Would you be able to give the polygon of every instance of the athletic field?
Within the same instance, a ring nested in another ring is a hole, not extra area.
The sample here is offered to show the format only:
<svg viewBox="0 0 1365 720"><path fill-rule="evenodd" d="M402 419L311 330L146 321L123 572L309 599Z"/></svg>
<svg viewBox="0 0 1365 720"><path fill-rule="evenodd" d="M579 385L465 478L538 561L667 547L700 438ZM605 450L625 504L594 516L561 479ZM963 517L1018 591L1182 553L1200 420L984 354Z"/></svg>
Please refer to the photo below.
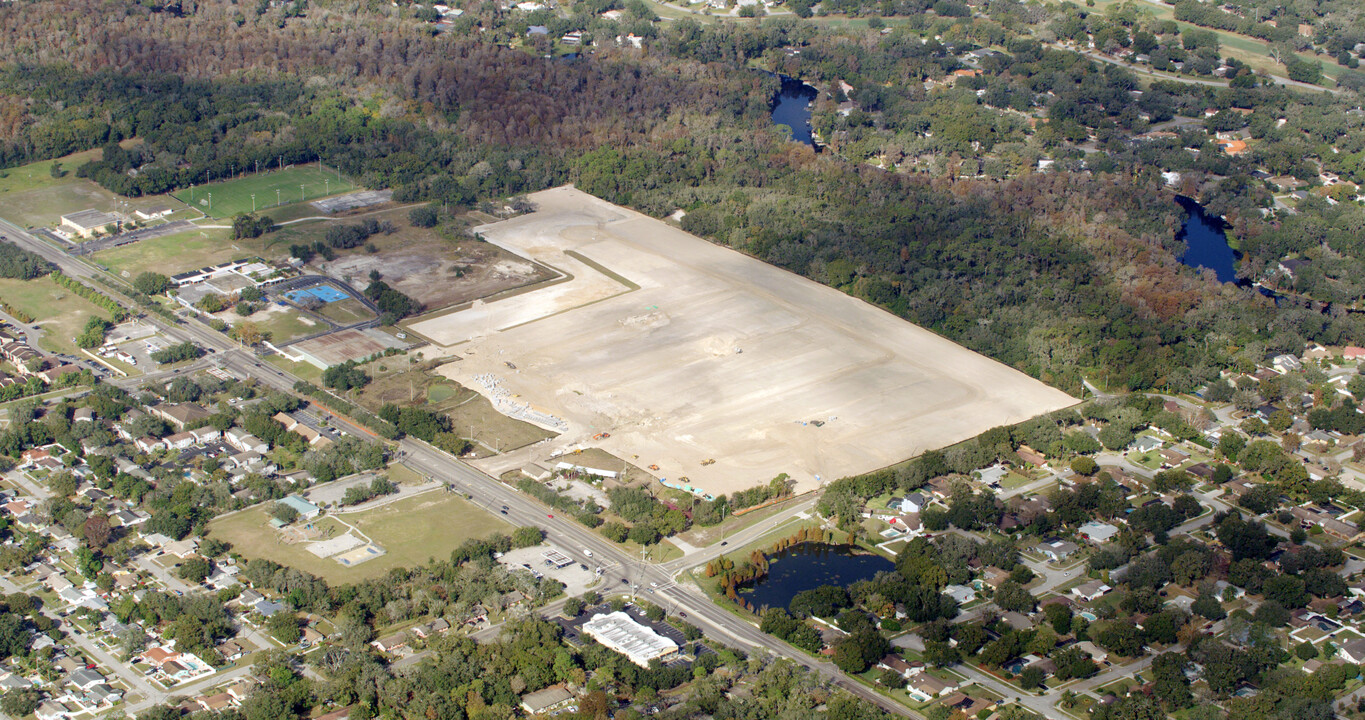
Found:
<svg viewBox="0 0 1365 720"><path fill-rule="evenodd" d="M225 218L253 211L253 194L255 194L255 212L268 212L270 208L356 190L356 185L325 166L320 172L317 164L290 166L282 170L257 174L247 173L235 179L213 183L179 191L174 196L213 217Z"/></svg>

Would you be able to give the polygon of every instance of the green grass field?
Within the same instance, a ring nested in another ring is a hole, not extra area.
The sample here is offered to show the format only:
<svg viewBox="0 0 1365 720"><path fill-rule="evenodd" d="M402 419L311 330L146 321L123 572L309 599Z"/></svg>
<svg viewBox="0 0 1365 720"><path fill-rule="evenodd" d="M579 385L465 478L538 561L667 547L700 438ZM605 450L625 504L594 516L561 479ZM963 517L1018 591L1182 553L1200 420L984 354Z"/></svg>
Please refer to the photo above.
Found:
<svg viewBox="0 0 1365 720"><path fill-rule="evenodd" d="M317 314L342 325L347 325L371 319L376 316L357 300L353 299L348 299L327 303L317 310Z"/></svg>
<svg viewBox="0 0 1365 720"><path fill-rule="evenodd" d="M170 275L244 257L268 255L262 242L264 238L230 240L230 231L210 228L145 240L95 253L92 258L115 273L133 276L147 269L153 269L166 275Z"/></svg>
<svg viewBox="0 0 1365 720"><path fill-rule="evenodd" d="M77 355L79 351L72 339L82 331L89 317L96 315L108 319L109 315L106 311L72 292L58 285L48 277L27 281L0 278L0 298L13 307L32 316L42 331L42 336L38 343L40 347L53 351Z"/></svg>
<svg viewBox="0 0 1365 720"><path fill-rule="evenodd" d="M386 550L386 555L348 568L331 559L317 558L302 546L281 544L278 534L268 526L267 505L215 520L210 525L210 535L233 543L233 550L251 558L261 557L315 574L334 584L355 582L384 575L393 568L414 566L433 558L446 558L452 550L467 539L486 537L496 532L510 532L512 526L460 497L437 490L401 500L363 513L337 516L359 529ZM324 517L319 522L336 523L336 518Z"/></svg>
<svg viewBox="0 0 1365 720"><path fill-rule="evenodd" d="M266 358L266 361L292 374L300 379L319 384L321 383L322 370L307 362L293 362L279 355L271 355Z"/></svg>
<svg viewBox="0 0 1365 720"><path fill-rule="evenodd" d="M270 333L270 338L273 343L288 342L294 339L325 330L327 326L323 323L312 318L307 318L299 311L291 308L287 310L272 305L268 312L258 312L247 319L255 322L264 330Z"/></svg>
<svg viewBox="0 0 1365 720"><path fill-rule="evenodd" d="M175 197L213 217L225 218L253 211L253 193L256 212L268 214L273 208L354 190L356 186L330 169L319 171L316 164L302 166L294 166L278 171L244 175L238 178L179 191ZM212 197L211 207L209 201L210 193Z"/></svg>

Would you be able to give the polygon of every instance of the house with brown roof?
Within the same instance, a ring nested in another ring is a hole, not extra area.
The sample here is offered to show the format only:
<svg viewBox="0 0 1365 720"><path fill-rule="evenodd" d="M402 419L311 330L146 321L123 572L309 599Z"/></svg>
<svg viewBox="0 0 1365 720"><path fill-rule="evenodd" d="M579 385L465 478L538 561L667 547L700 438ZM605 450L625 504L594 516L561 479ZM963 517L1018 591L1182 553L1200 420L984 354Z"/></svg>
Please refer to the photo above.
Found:
<svg viewBox="0 0 1365 720"><path fill-rule="evenodd" d="M921 672L909 678L905 688L906 692L919 701L924 702L938 697L950 691L955 690L957 686L925 672Z"/></svg>
<svg viewBox="0 0 1365 720"><path fill-rule="evenodd" d="M211 696L202 696L195 698L196 702L206 711L211 711L216 712L227 708L233 704L233 699L227 692L221 692Z"/></svg>
<svg viewBox="0 0 1365 720"><path fill-rule="evenodd" d="M163 647L155 647L143 652L141 656L146 662L154 667L159 667L180 657L179 653Z"/></svg>
<svg viewBox="0 0 1365 720"><path fill-rule="evenodd" d="M885 656L877 663L876 667L894 672L900 675L904 678L910 678L918 669L899 655L892 653Z"/></svg>
<svg viewBox="0 0 1365 720"><path fill-rule="evenodd" d="M150 412L172 424L179 430L183 430L186 424L208 419L212 414L206 409L196 404L190 403L181 403L177 404L161 403L150 408Z"/></svg>
<svg viewBox="0 0 1365 720"><path fill-rule="evenodd" d="M1026 445L1021 445L1015 453L1022 462L1039 467L1046 465L1047 461L1046 457L1042 454Z"/></svg>
<svg viewBox="0 0 1365 720"><path fill-rule="evenodd" d="M374 641L370 644L380 651L386 653L391 653L396 650L406 646L408 642L408 635L404 632L399 632Z"/></svg>

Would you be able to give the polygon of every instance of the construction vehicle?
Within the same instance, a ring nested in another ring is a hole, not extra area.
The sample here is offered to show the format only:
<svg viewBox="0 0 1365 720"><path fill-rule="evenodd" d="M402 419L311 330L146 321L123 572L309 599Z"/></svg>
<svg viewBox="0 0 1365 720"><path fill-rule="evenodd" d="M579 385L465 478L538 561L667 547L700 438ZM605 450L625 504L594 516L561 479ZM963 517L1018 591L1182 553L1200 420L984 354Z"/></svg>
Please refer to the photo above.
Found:
<svg viewBox="0 0 1365 720"><path fill-rule="evenodd" d="M708 466L716 463L716 460L709 458L700 462L701 466Z"/></svg>
<svg viewBox="0 0 1365 720"><path fill-rule="evenodd" d="M514 364L509 361L505 361L505 365L509 368L515 370L516 366Z"/></svg>
<svg viewBox="0 0 1365 720"><path fill-rule="evenodd" d="M657 471L661 468L656 464L650 464L647 468L652 471Z"/></svg>
<svg viewBox="0 0 1365 720"><path fill-rule="evenodd" d="M606 432L602 432L594 435L592 440L601 440L606 439L610 437L610 433Z"/></svg>

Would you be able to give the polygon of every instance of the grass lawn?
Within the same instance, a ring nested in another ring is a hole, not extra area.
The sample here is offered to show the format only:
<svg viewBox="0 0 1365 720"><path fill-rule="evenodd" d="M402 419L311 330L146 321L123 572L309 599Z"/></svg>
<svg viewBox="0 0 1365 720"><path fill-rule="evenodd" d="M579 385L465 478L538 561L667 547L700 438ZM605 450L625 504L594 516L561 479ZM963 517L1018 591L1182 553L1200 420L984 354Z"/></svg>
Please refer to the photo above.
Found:
<svg viewBox="0 0 1365 720"><path fill-rule="evenodd" d="M307 318L294 308L287 309L272 305L268 313L258 312L245 319L257 323L261 329L269 333L271 341L277 344L325 330L326 325L312 318Z"/></svg>
<svg viewBox="0 0 1365 720"><path fill-rule="evenodd" d="M51 226L57 224L61 215L89 208L113 211L116 196L93 182L75 177L75 170L82 164L102 157L102 152L97 149L77 153L54 160L45 160L14 168L0 169L0 216L23 226ZM155 204L158 198L145 198L133 203L133 207ZM59 163L64 173L61 177L53 177L51 171L53 163ZM139 141L124 141L124 148L134 145Z"/></svg>
<svg viewBox="0 0 1365 720"><path fill-rule="evenodd" d="M1014 472L1009 472L1001 481L1001 488L1011 490L1027 484L1033 481L1033 478L1027 477Z"/></svg>
<svg viewBox="0 0 1365 720"><path fill-rule="evenodd" d="M95 253L92 258L115 273L130 277L149 269L169 275L237 259L256 256L268 256L268 252L262 238L230 240L230 230L220 229L198 229L163 237L145 240ZM282 249L273 255L283 256L288 254Z"/></svg>
<svg viewBox="0 0 1365 720"><path fill-rule="evenodd" d="M293 362L280 355L271 355L266 358L267 362L280 368L303 380L317 384L321 383L322 370L308 362Z"/></svg>
<svg viewBox="0 0 1365 720"><path fill-rule="evenodd" d="M357 300L353 299L347 299L324 304L316 313L341 325L348 325L367 320L372 319L375 315Z"/></svg>
<svg viewBox="0 0 1365 720"><path fill-rule="evenodd" d="M234 550L250 558L262 557L318 575L333 584L352 583L383 575L393 568L415 566L433 558L444 558L466 539L486 537L496 532L509 532L513 526L454 494L438 491L425 493L361 513L338 516L364 533L385 550L386 554L364 563L348 567L329 559L319 558L306 550L302 544L287 545L280 542L278 533L269 527L268 504L217 519L210 524L210 535L232 543ZM338 518L324 517L327 522L336 523Z"/></svg>
<svg viewBox="0 0 1365 720"><path fill-rule="evenodd" d="M225 218L253 211L253 193L255 211L269 215L276 220L284 219L271 212L276 207L355 190L357 186L330 169L319 170L316 163L257 174L246 174L237 178L179 191L174 197L214 217ZM209 195L213 196L210 206Z"/></svg>
<svg viewBox="0 0 1365 720"><path fill-rule="evenodd" d="M722 524L709 527L693 527L679 536L682 540L696 547L703 547L711 545L742 530L762 522L782 512L794 504L801 502L805 498L793 498L784 502L737 516L729 515Z"/></svg>
<svg viewBox="0 0 1365 720"><path fill-rule="evenodd" d="M102 157L102 150L95 149L76 153L54 160L44 160L18 167L0 170L0 198L6 193L42 189L69 182L73 171L82 164ZM54 178L51 174L51 166L58 162L67 173L64 177Z"/></svg>
<svg viewBox="0 0 1365 720"><path fill-rule="evenodd" d="M375 379L358 396L359 403L374 412L383 404L391 402L401 406L423 406L426 410L445 413L450 419L455 432L464 437L469 437L490 447L505 452L554 436L551 432L528 423L505 416L493 409L488 400L474 391L461 387L449 380L419 367L412 369L408 361L400 356L368 363L365 368ZM475 455L485 456L493 452L476 446Z"/></svg>
<svg viewBox="0 0 1365 720"><path fill-rule="evenodd" d="M91 315L109 319L108 312L61 286L48 277L28 281L9 279L0 279L0 296L7 304L35 318L35 323L42 331L38 344L47 350L75 355L80 353L72 338L80 333Z"/></svg>
<svg viewBox="0 0 1365 720"><path fill-rule="evenodd" d="M402 463L392 465L387 468L389 479L396 484L401 485L421 485L426 483L427 479L422 475Z"/></svg>
<svg viewBox="0 0 1365 720"><path fill-rule="evenodd" d="M1127 458L1135 464L1154 472L1160 469L1163 459L1159 451L1152 451L1138 455L1131 455Z"/></svg>

